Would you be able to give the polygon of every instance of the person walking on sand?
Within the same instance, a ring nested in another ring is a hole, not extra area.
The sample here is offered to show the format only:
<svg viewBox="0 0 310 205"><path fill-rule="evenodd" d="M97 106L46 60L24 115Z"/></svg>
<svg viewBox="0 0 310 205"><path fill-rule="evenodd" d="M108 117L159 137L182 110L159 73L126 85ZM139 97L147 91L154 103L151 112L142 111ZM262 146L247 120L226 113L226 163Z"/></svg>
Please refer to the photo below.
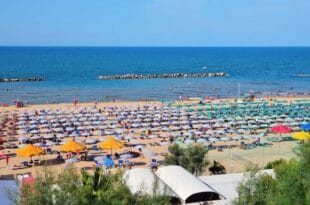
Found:
<svg viewBox="0 0 310 205"><path fill-rule="evenodd" d="M75 97L74 102L74 107L76 107L78 102L78 101Z"/></svg>
<svg viewBox="0 0 310 205"><path fill-rule="evenodd" d="M9 167L9 156L10 155L6 154L6 166Z"/></svg>

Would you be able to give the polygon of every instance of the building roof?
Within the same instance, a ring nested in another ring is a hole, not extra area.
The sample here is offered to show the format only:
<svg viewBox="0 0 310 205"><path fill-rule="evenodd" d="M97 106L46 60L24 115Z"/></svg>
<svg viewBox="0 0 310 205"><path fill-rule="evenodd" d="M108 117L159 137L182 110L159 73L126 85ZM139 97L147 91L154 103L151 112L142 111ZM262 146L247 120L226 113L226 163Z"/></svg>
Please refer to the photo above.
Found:
<svg viewBox="0 0 310 205"><path fill-rule="evenodd" d="M240 173L224 174L220 175L204 176L199 177L201 180L209 185L228 201L231 202L236 198L238 197L237 189L240 182L241 182L246 179L247 174L249 174L249 172L244 172L246 173ZM262 170L257 173L258 174L266 174L270 175L274 177L274 173L272 169L267 169L269 170Z"/></svg>
<svg viewBox="0 0 310 205"><path fill-rule="evenodd" d="M216 191L196 177L180 166L176 166L172 165L173 166L167 166L159 168L156 172L156 174L183 202L188 203L203 201L219 200L219 195Z"/></svg>
<svg viewBox="0 0 310 205"><path fill-rule="evenodd" d="M137 168L133 169L127 170L123 176L123 181L124 179L125 183L133 194L139 193L148 194L146 195L162 194L174 196L171 192L160 179L158 179L155 175L150 169L146 168Z"/></svg>

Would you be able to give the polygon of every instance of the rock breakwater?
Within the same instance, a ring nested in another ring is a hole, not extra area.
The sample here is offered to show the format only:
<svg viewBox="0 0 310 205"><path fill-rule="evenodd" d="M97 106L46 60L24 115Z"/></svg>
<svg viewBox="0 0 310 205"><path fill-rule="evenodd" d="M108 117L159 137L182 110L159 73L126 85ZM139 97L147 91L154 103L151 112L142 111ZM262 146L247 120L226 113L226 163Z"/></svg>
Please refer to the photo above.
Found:
<svg viewBox="0 0 310 205"><path fill-rule="evenodd" d="M13 82L27 82L40 81L44 81L48 80L46 78L38 77L32 77L28 78L0 78L0 83Z"/></svg>
<svg viewBox="0 0 310 205"><path fill-rule="evenodd" d="M104 75L98 76L98 79L101 80L114 80L133 79L146 79L165 78L193 78L212 77L222 77L229 76L229 74L222 72L213 72L211 73L181 73L161 74L134 74L114 75Z"/></svg>

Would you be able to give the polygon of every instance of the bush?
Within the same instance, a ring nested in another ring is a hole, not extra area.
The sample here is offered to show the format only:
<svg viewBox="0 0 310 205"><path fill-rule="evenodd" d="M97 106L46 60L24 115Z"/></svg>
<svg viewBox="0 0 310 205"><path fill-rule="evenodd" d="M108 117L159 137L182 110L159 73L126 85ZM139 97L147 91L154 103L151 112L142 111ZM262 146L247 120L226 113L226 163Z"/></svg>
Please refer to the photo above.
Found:
<svg viewBox="0 0 310 205"><path fill-rule="evenodd" d="M49 169L45 168L42 172L39 173L34 184L30 185L22 186L19 193L15 193L15 197L11 197L14 204L23 205L78 205L88 205L90 204L95 205L99 204L114 205L121 205L134 204L138 205L151 204L170 204L169 198L166 196L159 196L155 194L154 196L149 196L138 194L133 195L123 181L121 172L114 174L103 174L102 169L96 169L92 175L83 170L79 173L74 166L68 166L61 174L57 174Z"/></svg>
<svg viewBox="0 0 310 205"><path fill-rule="evenodd" d="M288 162L284 159L282 158L280 159L268 162L266 166L263 168L268 169L273 169L279 166L287 163Z"/></svg>
<svg viewBox="0 0 310 205"><path fill-rule="evenodd" d="M177 165L181 166L196 176L202 173L208 165L207 154L208 150L206 146L199 144L189 145L189 146L185 148L181 148L178 144L174 144L169 147L169 155L165 157L165 164L168 165Z"/></svg>

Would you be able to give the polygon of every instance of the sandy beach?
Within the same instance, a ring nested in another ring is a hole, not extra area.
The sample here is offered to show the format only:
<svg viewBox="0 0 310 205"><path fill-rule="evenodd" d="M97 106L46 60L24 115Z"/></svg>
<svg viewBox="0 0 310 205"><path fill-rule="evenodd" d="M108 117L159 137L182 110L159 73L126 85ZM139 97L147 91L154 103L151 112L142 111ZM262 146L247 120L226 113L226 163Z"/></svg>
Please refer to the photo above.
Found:
<svg viewBox="0 0 310 205"><path fill-rule="evenodd" d="M269 129L259 129L257 134L251 134L247 131L242 135L252 135L250 139L244 139L232 140L232 138L241 135L236 133L226 133L225 135L231 139L227 141L219 141L213 142L213 146L225 146L229 145L229 147L222 150L215 149L208 152L208 158L211 163L214 160L218 161L224 165L228 173L232 173L245 171L250 162L259 166L263 167L270 161L281 158L289 159L295 156L292 150L298 145L298 141L271 142L269 146L260 147L256 147L252 149L241 149L240 142L248 143L252 143L257 140L258 134ZM138 110L146 106L157 109L167 106L161 102L155 101L141 101L133 102L118 101L114 102L101 102L79 103L75 106L73 103L55 104L25 105L25 107L17 108L13 106L7 107L2 107L0 113L1 117L8 116L9 120L14 114L19 123L22 113L37 113L43 110L55 111L58 110L72 112L85 109L92 110L103 110L99 113L112 119L118 119L110 108ZM149 165L153 157L160 162L164 159L164 155L168 152L169 141L167 136L182 132L182 130L172 131L165 131L158 129L158 131L147 134L145 129L141 128L130 128L118 127L114 130L122 129L122 133L118 134L111 134L123 137L127 135L131 136L130 140L122 140L132 144L140 144L144 146L141 152L137 149L133 147L125 147L121 149L113 150L113 152L121 153L129 151L135 151L141 153L140 157L129 159L134 163L134 167L145 167ZM41 166L37 166L14 170L10 169L14 165L19 165L23 161L28 161L30 157L21 157L15 156L16 148L12 149L7 148L2 150L2 154L10 154L9 165L6 164L6 159L0 159L0 175L14 175L31 172L35 176L37 170L41 169ZM91 131L91 136L86 137L80 136L81 140L91 139L103 141L112 135L100 133L98 130ZM310 100L310 96L301 96L297 97L272 97L278 101L283 101L287 104L301 100ZM95 164L94 161L81 161L75 163L75 167L92 170ZM32 138L35 134L20 134L18 125L16 129L13 133L15 140L11 142L19 146L21 144L17 139L23 136ZM191 100L174 102L172 106L182 106L190 104L199 106L199 100ZM88 155L93 157L100 156L110 153L110 150L89 150ZM58 154L46 154L48 155L34 156L31 159L38 159L48 161L56 158ZM213 106L224 102L229 103L234 103L236 99L221 99L206 103ZM0 134L5 140L8 136L8 125L1 127L3 128ZM279 134L274 133L270 133L263 137L259 136L262 142L267 142L266 137L279 137ZM48 165L50 169L58 170L67 165L64 163L56 165ZM73 136L60 139L66 142L72 140ZM58 150L58 146L48 146L53 150ZM193 137L201 137L207 134L199 134ZM206 170L203 175L211 174ZM146 156L146 153L152 153L152 156ZM90 144L86 147L91 148L94 144ZM126 122L125 118L121 123ZM187 146L185 143L180 146ZM292 129L297 130L297 126ZM285 136L290 136L290 134L285 134ZM198 130L196 127L192 130ZM152 110L147 111L152 113ZM42 137L44 135L39 133Z"/></svg>

